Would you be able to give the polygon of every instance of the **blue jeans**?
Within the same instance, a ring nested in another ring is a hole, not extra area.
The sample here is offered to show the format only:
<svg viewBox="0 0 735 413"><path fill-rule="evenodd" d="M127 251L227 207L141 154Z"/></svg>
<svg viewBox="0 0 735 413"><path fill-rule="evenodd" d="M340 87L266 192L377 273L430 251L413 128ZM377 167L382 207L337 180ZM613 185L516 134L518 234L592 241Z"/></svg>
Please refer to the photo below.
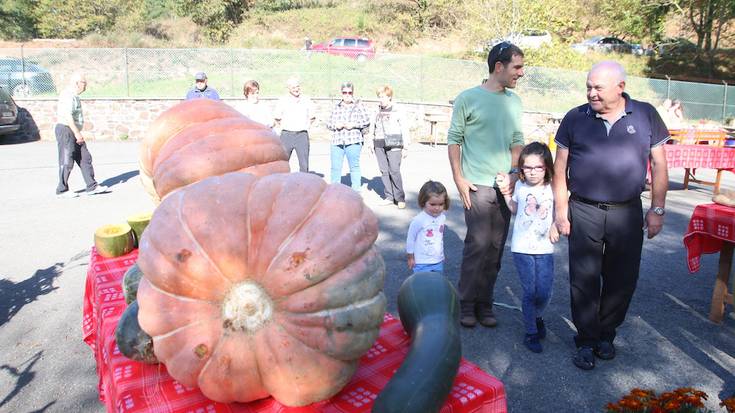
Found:
<svg viewBox="0 0 735 413"><path fill-rule="evenodd" d="M353 190L360 191L361 185L360 158L362 143L354 143L356 144L343 145L331 145L331 183L340 183L341 179L342 169L344 157L347 157L350 172L351 186Z"/></svg>
<svg viewBox="0 0 735 413"><path fill-rule="evenodd" d="M413 273L424 272L436 272L444 274L443 273L443 262L437 262L439 263L429 264L415 264L413 269Z"/></svg>
<svg viewBox="0 0 735 413"><path fill-rule="evenodd" d="M513 253L513 258L523 289L522 310L525 328L527 334L537 334L536 318L540 316L550 301L552 292L554 272L554 265L553 254L533 254Z"/></svg>

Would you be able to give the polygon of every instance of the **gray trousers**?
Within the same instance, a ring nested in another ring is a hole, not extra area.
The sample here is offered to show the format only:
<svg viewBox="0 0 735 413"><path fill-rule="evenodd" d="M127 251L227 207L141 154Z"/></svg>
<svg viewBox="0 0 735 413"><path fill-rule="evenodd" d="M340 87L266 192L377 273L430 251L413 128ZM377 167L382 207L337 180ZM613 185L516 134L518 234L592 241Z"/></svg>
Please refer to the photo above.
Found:
<svg viewBox="0 0 735 413"><path fill-rule="evenodd" d="M638 280L643 239L643 215L640 199L630 205L607 210L600 209L596 206L573 200L569 200L569 216L571 224L571 231L569 237L569 262L572 318L578 333L574 340L577 346L596 346L600 340L612 342L616 335L616 329L623 323Z"/></svg>
<svg viewBox="0 0 735 413"><path fill-rule="evenodd" d="M400 168L402 157L402 150L388 150L384 147L374 147L377 162L381 173L381 178L384 186L385 198L395 202L405 202L405 194L403 189L402 178Z"/></svg>
<svg viewBox="0 0 735 413"><path fill-rule="evenodd" d="M503 251L508 233L511 213L498 189L492 187L477 185L478 191L470 191L471 208L465 211L465 218L467 233L464 243L463 258L458 288L461 302L470 303L487 303L492 304L494 297L494 287L501 265Z"/></svg>
<svg viewBox="0 0 735 413"><path fill-rule="evenodd" d="M309 168L309 152L310 146L308 132L306 131L295 131L281 130L281 140L287 156L289 160L293 152L295 149L298 160L300 172L308 172Z"/></svg>
<svg viewBox="0 0 735 413"><path fill-rule="evenodd" d="M81 144L77 143L73 132L68 126L56 123L55 132L57 142L59 170L59 182L56 189L56 193L59 194L69 190L68 184L68 180L75 163L79 165L85 182L87 191L93 190L97 187L97 183L94 177L94 170L92 164L92 158L86 146L86 142Z"/></svg>

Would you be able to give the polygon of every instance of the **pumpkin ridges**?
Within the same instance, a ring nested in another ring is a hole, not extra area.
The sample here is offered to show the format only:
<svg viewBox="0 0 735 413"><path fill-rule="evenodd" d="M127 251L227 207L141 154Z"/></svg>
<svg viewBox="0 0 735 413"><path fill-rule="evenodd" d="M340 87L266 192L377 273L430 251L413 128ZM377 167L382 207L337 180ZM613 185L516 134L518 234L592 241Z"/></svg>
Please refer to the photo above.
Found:
<svg viewBox="0 0 735 413"><path fill-rule="evenodd" d="M231 173L201 181L196 187L188 187L186 198L178 209L181 218L210 261L225 280L231 284L250 279L257 281L248 259L249 252L248 217L250 211L259 205L247 201L248 194L252 192L257 178L249 174ZM202 209L206 204L206 214Z"/></svg>
<svg viewBox="0 0 735 413"><path fill-rule="evenodd" d="M178 204L183 201L185 192L181 191L171 195L157 208L147 229L143 234L138 262L147 279L161 289L165 291L176 291L177 295L210 301L218 301L225 295L230 286L230 282L223 277L213 277L219 270L212 266L211 262L197 253L201 248L182 226ZM165 260L155 258L160 256L169 257Z"/></svg>
<svg viewBox="0 0 735 413"><path fill-rule="evenodd" d="M196 322L200 322L204 320L215 320L221 318L221 311L219 305L205 301L186 298L174 295L161 290L143 278L138 287L138 302L145 315L139 322L144 331L153 336L158 336L167 334L174 330Z"/></svg>
<svg viewBox="0 0 735 413"><path fill-rule="evenodd" d="M263 386L254 384L260 382L261 374L254 352L246 350L253 348L253 336L243 333L236 333L224 336L214 351L199 375L198 384L202 391L206 393L209 399L226 402L233 401L248 401L263 398L269 395Z"/></svg>
<svg viewBox="0 0 735 413"><path fill-rule="evenodd" d="M316 285L297 292L276 303L278 310L296 313L310 312L341 307L376 295L382 288L385 272L385 267L382 257L374 246L360 258Z"/></svg>
<svg viewBox="0 0 735 413"><path fill-rule="evenodd" d="M211 176L216 176L249 168L267 163L273 163L270 167L261 169L251 169L254 175L289 172L289 165L281 143L270 137L267 142L259 143L246 139L238 140L213 137L210 139L203 139L177 151L155 168L153 176L156 191L162 198L174 190L204 179Z"/></svg>
<svg viewBox="0 0 735 413"><path fill-rule="evenodd" d="M208 121L213 119L243 117L237 110L222 102L209 99L196 99L182 102L168 109L155 119L149 128L140 146L141 171L148 176L152 175L154 162L162 146L170 139L184 129L192 125Z"/></svg>
<svg viewBox="0 0 735 413"><path fill-rule="evenodd" d="M291 178L295 174L276 174L266 176L258 180L248 195L247 205L258 205L258 208L250 208L248 212L248 218L251 247L249 258L251 272L261 277L268 273L268 267L278 253L283 247L304 224L309 218L323 196L327 185L323 180L311 174L297 173L300 181ZM272 211L289 211L284 216L274 217ZM308 208L294 208L294 205L312 205ZM267 248L260 248L263 244Z"/></svg>
<svg viewBox="0 0 735 413"><path fill-rule="evenodd" d="M187 387L197 387L198 377L202 369L216 347L221 337L221 325L214 323L210 323L205 320L182 327L163 335L153 336L154 350L156 357L165 364L170 375ZM141 317L139 312L139 322Z"/></svg>
<svg viewBox="0 0 735 413"><path fill-rule="evenodd" d="M347 384L357 368L358 361L345 362L334 359L303 345L274 322L269 327L256 335L254 345L258 362L263 378L263 385L269 393L278 401L288 406L302 406L331 397Z"/></svg>
<svg viewBox="0 0 735 413"><path fill-rule="evenodd" d="M244 117L239 118L230 118L216 119L191 125L183 129L169 139L159 152L152 167L154 171L174 154L182 151L196 153L202 151L196 147L201 145L201 141L220 141L224 144L230 144L225 138L235 136L239 138L238 143L249 145L258 145L270 143L281 144L279 139L270 128L266 128ZM285 151L281 145L279 154L283 159L287 159Z"/></svg>
<svg viewBox="0 0 735 413"><path fill-rule="evenodd" d="M269 275L263 282L265 288L272 292L274 298L288 295L314 285L343 268L366 252L372 245L377 236L377 220L361 213L364 205L360 196L344 185L330 185L326 189L308 218L290 237L286 239L266 270Z"/></svg>
<svg viewBox="0 0 735 413"><path fill-rule="evenodd" d="M328 310L316 313L285 313L277 315L276 321L285 328L288 333L310 348L344 361L356 360L372 346L379 333L379 329L386 306L385 295L381 293L375 297L339 310Z"/></svg>

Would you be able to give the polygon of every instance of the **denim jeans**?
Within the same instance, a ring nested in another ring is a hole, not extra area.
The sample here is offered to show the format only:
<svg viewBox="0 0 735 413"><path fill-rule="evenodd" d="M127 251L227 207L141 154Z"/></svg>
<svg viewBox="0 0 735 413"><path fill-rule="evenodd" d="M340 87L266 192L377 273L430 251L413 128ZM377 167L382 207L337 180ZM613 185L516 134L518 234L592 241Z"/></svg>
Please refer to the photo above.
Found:
<svg viewBox="0 0 735 413"><path fill-rule="evenodd" d="M343 145L345 144L331 146L331 183L337 183L341 182L342 169L344 157L347 157L350 173L351 185L352 189L359 192L361 188L360 155L362 146L362 143L354 143L356 144Z"/></svg>
<svg viewBox="0 0 735 413"><path fill-rule="evenodd" d="M440 263L428 264L415 264L413 269L413 273L424 272L436 272L444 274L443 273L443 262L438 262Z"/></svg>
<svg viewBox="0 0 735 413"><path fill-rule="evenodd" d="M536 318L541 317L542 313L550 301L552 292L554 272L554 265L553 254L526 254L513 252L513 258L523 289L522 310L524 323L527 334L537 334Z"/></svg>

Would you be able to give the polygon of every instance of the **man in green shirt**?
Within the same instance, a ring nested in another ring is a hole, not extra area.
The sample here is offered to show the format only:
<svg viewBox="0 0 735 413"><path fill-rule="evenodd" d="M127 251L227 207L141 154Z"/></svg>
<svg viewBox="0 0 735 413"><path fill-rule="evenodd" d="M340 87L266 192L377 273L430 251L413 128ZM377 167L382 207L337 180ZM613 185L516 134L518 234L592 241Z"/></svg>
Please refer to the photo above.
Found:
<svg viewBox="0 0 735 413"><path fill-rule="evenodd" d="M515 88L518 79L524 75L523 53L519 47L507 42L503 42L492 48L488 56L489 78L483 84L464 91L455 99L452 118L448 134L448 152L454 180L465 209L465 221L467 226L459 284L461 311L461 324L466 327L474 327L478 321L485 327L495 327L497 323L492 309L494 285L499 271L503 251L507 236L511 214L495 181L496 174L509 174L511 192L518 177L517 160L524 143L521 122L522 107L519 97L508 89Z"/></svg>

